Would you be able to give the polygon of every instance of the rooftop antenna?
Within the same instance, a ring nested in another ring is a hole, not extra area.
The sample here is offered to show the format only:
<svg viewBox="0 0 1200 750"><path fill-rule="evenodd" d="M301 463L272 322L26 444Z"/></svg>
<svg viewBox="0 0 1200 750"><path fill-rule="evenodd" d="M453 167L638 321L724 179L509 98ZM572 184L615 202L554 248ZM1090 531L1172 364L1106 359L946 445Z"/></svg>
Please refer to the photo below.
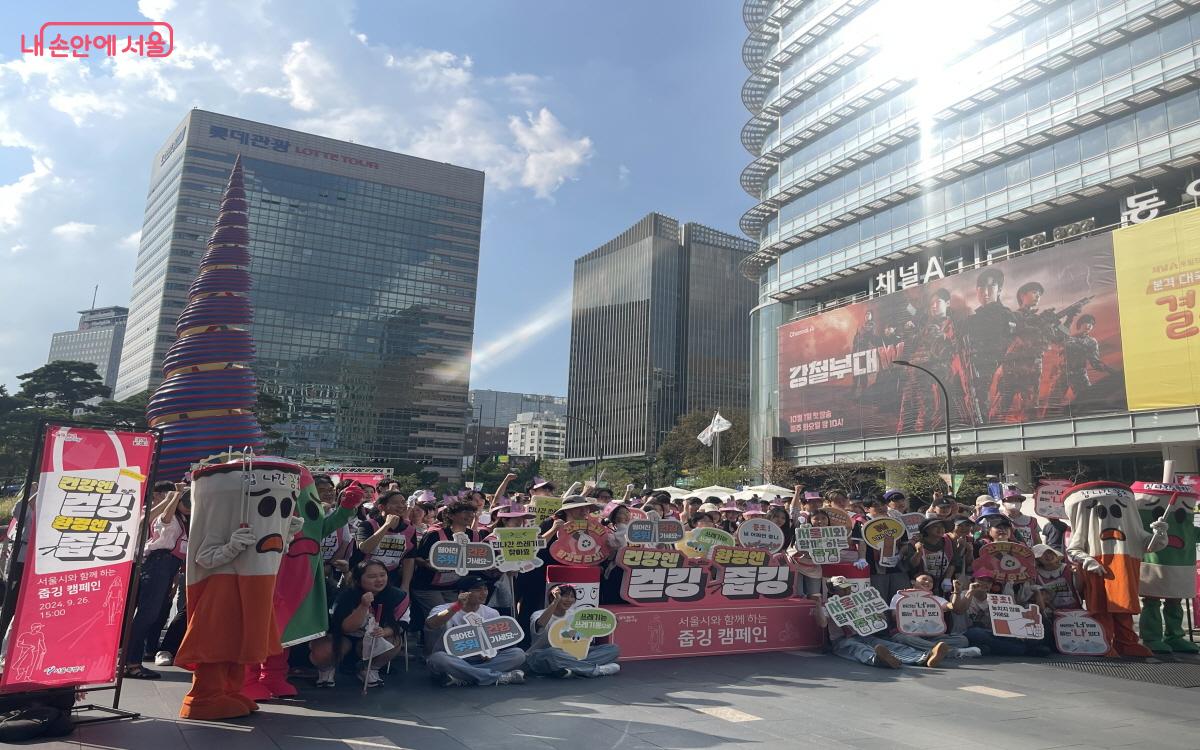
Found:
<svg viewBox="0 0 1200 750"><path fill-rule="evenodd" d="M95 310L96 306L96 302L98 293L98 283L94 287L93 301L92 301L91 310Z"/></svg>

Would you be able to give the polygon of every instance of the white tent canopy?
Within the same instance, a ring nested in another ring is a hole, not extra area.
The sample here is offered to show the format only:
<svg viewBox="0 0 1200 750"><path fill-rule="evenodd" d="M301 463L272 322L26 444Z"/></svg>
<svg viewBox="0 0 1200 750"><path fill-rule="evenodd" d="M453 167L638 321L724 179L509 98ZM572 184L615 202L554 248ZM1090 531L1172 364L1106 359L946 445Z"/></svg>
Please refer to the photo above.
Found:
<svg viewBox="0 0 1200 750"><path fill-rule="evenodd" d="M773 496L784 497L791 497L794 493L794 489L784 487L772 484L746 486L742 492L756 493L761 497Z"/></svg>
<svg viewBox="0 0 1200 750"><path fill-rule="evenodd" d="M652 490L652 492L666 492L673 498L679 498L691 496L693 493L684 489L672 486L665 486Z"/></svg>
<svg viewBox="0 0 1200 750"><path fill-rule="evenodd" d="M714 485L693 490L688 495L703 498L711 496L719 497L722 499L727 499L735 495L736 490L726 487Z"/></svg>

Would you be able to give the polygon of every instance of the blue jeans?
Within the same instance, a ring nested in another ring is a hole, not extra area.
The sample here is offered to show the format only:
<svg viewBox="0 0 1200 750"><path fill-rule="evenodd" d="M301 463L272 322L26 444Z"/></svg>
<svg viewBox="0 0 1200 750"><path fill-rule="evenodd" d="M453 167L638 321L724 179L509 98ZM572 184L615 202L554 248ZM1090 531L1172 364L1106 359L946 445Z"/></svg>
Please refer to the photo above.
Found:
<svg viewBox="0 0 1200 750"><path fill-rule="evenodd" d="M833 643L833 653L840 657L867 665L876 666L876 656L875 649L876 645L882 645L901 662L906 665L923 665L928 656L928 652L923 652L906 645L871 636L846 636Z"/></svg>
<svg viewBox="0 0 1200 750"><path fill-rule="evenodd" d="M947 656L955 658L959 649L968 647L971 645L967 637L961 634L955 635L951 634L923 637L905 634L898 632L888 636L889 640L923 651L928 651L939 642L947 644L950 648Z"/></svg>
<svg viewBox="0 0 1200 750"><path fill-rule="evenodd" d="M486 661L480 657L470 657L466 659L453 656L442 650L429 655L426 663L429 671L435 675L449 675L476 685L494 685L503 673L519 668L526 660L525 652L515 646L499 651L495 657Z"/></svg>
<svg viewBox="0 0 1200 750"><path fill-rule="evenodd" d="M144 559L139 578L139 585L136 611L130 628L126 651L127 664L137 666L141 662L150 632L159 618L163 607L167 603L171 584L178 573L183 561L166 550L154 550Z"/></svg>
<svg viewBox="0 0 1200 750"><path fill-rule="evenodd" d="M547 675L552 674L561 669L568 669L575 674L584 677L597 677L597 667L618 661L619 649L615 644L599 644L590 647L587 656L583 659L578 659L557 648L548 647L528 652L526 659L527 668L534 673Z"/></svg>

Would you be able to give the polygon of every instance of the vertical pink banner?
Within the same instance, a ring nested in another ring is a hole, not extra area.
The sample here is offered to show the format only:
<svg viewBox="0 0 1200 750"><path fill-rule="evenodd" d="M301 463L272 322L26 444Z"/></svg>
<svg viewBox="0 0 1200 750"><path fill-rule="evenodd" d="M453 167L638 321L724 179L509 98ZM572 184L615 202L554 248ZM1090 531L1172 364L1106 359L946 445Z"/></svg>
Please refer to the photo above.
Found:
<svg viewBox="0 0 1200 750"><path fill-rule="evenodd" d="M38 489L23 537L28 540L3 674L0 678L0 692L33 691L63 686L104 684L114 681L118 661L127 593L140 531L147 480L154 452L153 434L50 425L44 435Z"/></svg>

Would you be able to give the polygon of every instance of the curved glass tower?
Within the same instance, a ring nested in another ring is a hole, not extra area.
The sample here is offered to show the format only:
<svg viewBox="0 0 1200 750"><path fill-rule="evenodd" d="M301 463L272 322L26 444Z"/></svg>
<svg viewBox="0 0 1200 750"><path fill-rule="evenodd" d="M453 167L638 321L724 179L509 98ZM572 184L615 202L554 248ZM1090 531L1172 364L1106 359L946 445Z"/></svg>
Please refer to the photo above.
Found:
<svg viewBox="0 0 1200 750"><path fill-rule="evenodd" d="M838 461L886 461L942 455L945 439L917 420L884 437L869 430L821 438L821 409L796 417L818 425L809 436L790 435L780 414L780 326L994 263L1005 269L1014 255L1059 252L1070 244L1054 242L1083 234L1109 232L1127 220L1128 199L1153 190L1172 209L1186 199L1200 151L1200 7L1186 0L744 0L743 13L748 32L741 54L750 74L740 94L751 115L740 136L751 158L740 179L755 204L742 217L741 228L759 247L740 267L759 286L752 323L751 461L757 467L774 456L802 464ZM1131 423L1114 431L1106 443L1087 443L1078 437L1095 431L1080 416L1057 420L1040 434L1033 423L1048 417L1044 407L1028 420L988 419L988 394L978 393L979 415L952 419L960 460L1003 461L1006 472L1027 475L1030 456L1120 450L1160 455ZM963 376L968 390L992 386L981 373ZM953 299L965 318L975 305L973 281L968 300ZM1004 289L1004 304L1016 310L1015 289ZM1057 321L1069 335L1078 312Z"/></svg>

